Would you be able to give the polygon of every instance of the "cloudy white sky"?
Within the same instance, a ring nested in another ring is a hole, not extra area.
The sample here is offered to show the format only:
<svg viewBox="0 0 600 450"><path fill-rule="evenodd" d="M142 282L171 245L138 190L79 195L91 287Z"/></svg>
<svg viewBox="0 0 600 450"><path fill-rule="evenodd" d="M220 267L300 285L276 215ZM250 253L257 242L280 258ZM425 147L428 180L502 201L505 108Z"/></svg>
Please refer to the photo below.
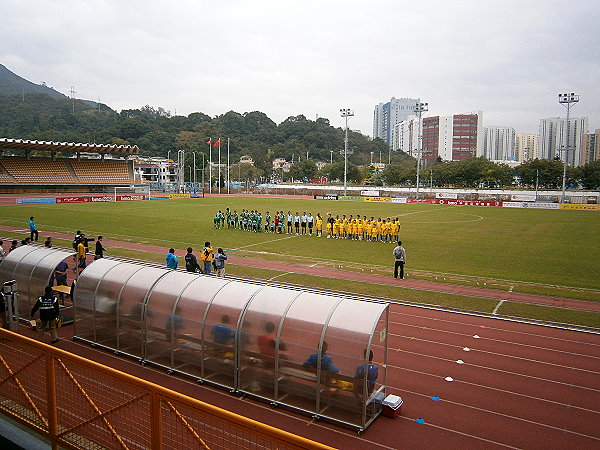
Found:
<svg viewBox="0 0 600 450"><path fill-rule="evenodd" d="M464 1L308 0L299 1L111 0L1 0L0 5L0 63L30 81L47 84L68 95L73 84L77 97L101 101L116 109L135 108L148 104L185 115L198 110L212 116L230 111L262 111L278 123L291 115L328 117L334 126L342 126L339 109L346 106L356 111L349 126L371 136L373 107L378 103L407 96L429 102L429 115L484 111L484 125L506 125L523 132L538 132L539 118L565 116L565 108L556 102L558 92L576 92L582 99L572 110L572 116L588 116L590 129L600 128L600 2L596 0L508 0Z"/></svg>

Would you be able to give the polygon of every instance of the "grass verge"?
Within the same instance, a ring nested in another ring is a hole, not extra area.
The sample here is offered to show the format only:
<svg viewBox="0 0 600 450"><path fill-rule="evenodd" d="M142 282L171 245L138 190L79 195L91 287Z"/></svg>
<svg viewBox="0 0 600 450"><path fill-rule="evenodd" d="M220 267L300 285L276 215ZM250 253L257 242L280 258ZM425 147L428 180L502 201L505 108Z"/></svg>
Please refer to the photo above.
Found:
<svg viewBox="0 0 600 450"><path fill-rule="evenodd" d="M498 313L502 315L560 323L567 324L577 325L595 328L600 328L600 314L598 313L544 306L510 302L505 302L500 308Z"/></svg>

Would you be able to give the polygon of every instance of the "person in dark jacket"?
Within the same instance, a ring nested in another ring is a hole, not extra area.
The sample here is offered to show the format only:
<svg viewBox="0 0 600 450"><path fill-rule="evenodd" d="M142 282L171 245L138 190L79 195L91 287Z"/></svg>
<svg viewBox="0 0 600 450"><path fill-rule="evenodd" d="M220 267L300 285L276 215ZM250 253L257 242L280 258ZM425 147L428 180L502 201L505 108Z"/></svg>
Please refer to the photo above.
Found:
<svg viewBox="0 0 600 450"><path fill-rule="evenodd" d="M103 236L98 236L95 246L95 255L94 260L100 259L104 257L104 253L107 249L103 246L102 239L103 241Z"/></svg>
<svg viewBox="0 0 600 450"><path fill-rule="evenodd" d="M56 320L59 316L59 308L58 299L53 294L52 286L46 286L44 295L38 298L30 313L31 318L33 318L37 310L40 309L40 319L37 327L38 329L39 339L42 339L46 328L49 327L52 339L50 343L55 343L59 340L57 336L56 327Z"/></svg>
<svg viewBox="0 0 600 450"><path fill-rule="evenodd" d="M187 255L186 253L185 258L186 270L189 272L197 272L199 271L199 267L196 256L192 254L193 250L192 247L188 247L187 250Z"/></svg>

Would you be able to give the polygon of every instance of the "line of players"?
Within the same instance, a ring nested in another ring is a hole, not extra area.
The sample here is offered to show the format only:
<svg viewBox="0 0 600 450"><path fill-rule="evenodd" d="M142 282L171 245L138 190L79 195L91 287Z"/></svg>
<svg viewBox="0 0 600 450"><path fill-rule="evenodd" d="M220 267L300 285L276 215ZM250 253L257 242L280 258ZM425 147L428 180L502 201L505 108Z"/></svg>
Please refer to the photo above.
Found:
<svg viewBox="0 0 600 450"><path fill-rule="evenodd" d="M262 214L256 210L243 210L240 214L227 208L225 212L219 210L214 216L214 227L218 229L224 228L239 229L251 232L260 232L288 234L305 235L323 237L323 223L325 223L325 231L327 238L374 241L397 243L399 239L400 223L398 218L377 219L350 215L347 219L346 215L332 217L329 213L324 221L320 213L315 217L310 213L303 212L302 216L297 211L294 216L289 210L286 216L283 211L277 211L273 216L267 211L264 217L264 227Z"/></svg>

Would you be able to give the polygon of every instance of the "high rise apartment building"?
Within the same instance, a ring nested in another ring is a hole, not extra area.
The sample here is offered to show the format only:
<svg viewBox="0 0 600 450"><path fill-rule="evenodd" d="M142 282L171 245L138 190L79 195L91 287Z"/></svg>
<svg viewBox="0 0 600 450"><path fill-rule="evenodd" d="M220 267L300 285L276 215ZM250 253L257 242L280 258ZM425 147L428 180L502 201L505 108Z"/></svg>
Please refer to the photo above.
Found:
<svg viewBox="0 0 600 450"><path fill-rule="evenodd" d="M484 128L484 135L483 156L492 161L512 161L516 160L515 147L515 131L513 128L501 126L489 126Z"/></svg>
<svg viewBox="0 0 600 450"><path fill-rule="evenodd" d="M475 114L461 114L450 116L440 116L426 117L422 119L422 158L429 164L434 164L438 158L449 161L462 160L483 155L483 140L482 111ZM396 125L396 148L414 157L418 157L418 149L419 123L417 117L412 117Z"/></svg>
<svg viewBox="0 0 600 450"><path fill-rule="evenodd" d="M600 160L600 129L596 129L594 133L587 133L583 135L582 149L581 164L584 165L595 161Z"/></svg>
<svg viewBox="0 0 600 450"><path fill-rule="evenodd" d="M515 149L516 157L519 162L526 162L535 159L539 158L539 134L516 133L515 140Z"/></svg>
<svg viewBox="0 0 600 450"><path fill-rule="evenodd" d="M570 118L568 126L569 128L569 141L567 144L567 122L566 118L553 118L541 119L540 124L539 153L539 159L553 159L556 157L564 161L563 152L568 148L567 159L567 164L577 167L583 165L582 158L583 137L588 131L588 117L581 117L579 118Z"/></svg>
<svg viewBox="0 0 600 450"><path fill-rule="evenodd" d="M393 143L397 141L396 130L396 125L405 120L410 116L414 115L414 111L419 99L404 98L398 99L392 97L390 101L386 103L380 103L374 107L373 122L373 138L380 138L385 141L393 148Z"/></svg>

